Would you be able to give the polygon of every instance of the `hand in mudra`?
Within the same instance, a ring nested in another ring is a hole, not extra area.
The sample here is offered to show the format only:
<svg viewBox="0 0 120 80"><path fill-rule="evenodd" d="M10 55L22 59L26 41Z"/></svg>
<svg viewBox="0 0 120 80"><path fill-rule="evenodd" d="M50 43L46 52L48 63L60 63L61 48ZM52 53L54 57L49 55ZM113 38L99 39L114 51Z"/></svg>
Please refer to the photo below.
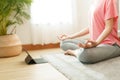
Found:
<svg viewBox="0 0 120 80"><path fill-rule="evenodd" d="M97 46L97 42L96 41L88 40L85 44L81 44L80 42L79 47L85 48L89 48L96 47Z"/></svg>
<svg viewBox="0 0 120 80"><path fill-rule="evenodd" d="M62 40L70 39L70 37L68 35L64 34L59 36L58 35L58 39L64 41Z"/></svg>

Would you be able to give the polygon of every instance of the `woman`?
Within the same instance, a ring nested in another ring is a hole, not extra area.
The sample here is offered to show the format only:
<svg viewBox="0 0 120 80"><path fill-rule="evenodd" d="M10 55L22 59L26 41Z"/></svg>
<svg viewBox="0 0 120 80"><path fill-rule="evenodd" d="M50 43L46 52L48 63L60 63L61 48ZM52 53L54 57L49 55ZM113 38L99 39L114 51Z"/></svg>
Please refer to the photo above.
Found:
<svg viewBox="0 0 120 80"><path fill-rule="evenodd" d="M120 38L119 40L117 32L118 30L118 16L117 1L115 0L93 0L96 2L91 6L90 11L90 22L91 22L89 27L84 29L81 31L71 35L64 35L64 34L58 37L61 41L60 47L64 50L66 55L72 55L78 58L81 62L86 63L93 63L97 62L111 58L116 57L120 55ZM80 37L86 35L86 34L90 34L90 39L85 42L73 39L74 38Z"/></svg>

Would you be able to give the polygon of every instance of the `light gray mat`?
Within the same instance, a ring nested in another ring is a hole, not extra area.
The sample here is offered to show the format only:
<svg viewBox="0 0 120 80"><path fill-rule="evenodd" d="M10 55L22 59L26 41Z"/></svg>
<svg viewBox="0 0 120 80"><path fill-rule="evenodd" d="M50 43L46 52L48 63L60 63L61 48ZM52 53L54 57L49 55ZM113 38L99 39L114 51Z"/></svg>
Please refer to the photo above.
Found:
<svg viewBox="0 0 120 80"><path fill-rule="evenodd" d="M66 76L69 80L119 80L120 74L120 57L119 57L112 59L97 63L93 64L84 64L78 61L75 57L62 54L49 54L51 55L46 55L42 57L45 59L51 64L60 72Z"/></svg>
<svg viewBox="0 0 120 80"><path fill-rule="evenodd" d="M94 64L84 64L78 61L75 57L62 54L51 54L49 55L44 55L43 58L45 59L52 65L60 72L64 75L70 80L119 80L120 72L120 57L119 57L112 59L101 62Z"/></svg>

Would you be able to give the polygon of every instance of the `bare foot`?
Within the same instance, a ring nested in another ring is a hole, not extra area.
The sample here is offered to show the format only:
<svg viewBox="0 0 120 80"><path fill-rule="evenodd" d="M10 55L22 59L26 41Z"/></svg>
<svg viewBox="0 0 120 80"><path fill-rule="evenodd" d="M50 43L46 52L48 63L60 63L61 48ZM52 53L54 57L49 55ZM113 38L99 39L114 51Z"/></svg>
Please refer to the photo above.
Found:
<svg viewBox="0 0 120 80"><path fill-rule="evenodd" d="M67 52L66 50L64 54L66 55L77 56L74 54L74 50L67 50Z"/></svg>

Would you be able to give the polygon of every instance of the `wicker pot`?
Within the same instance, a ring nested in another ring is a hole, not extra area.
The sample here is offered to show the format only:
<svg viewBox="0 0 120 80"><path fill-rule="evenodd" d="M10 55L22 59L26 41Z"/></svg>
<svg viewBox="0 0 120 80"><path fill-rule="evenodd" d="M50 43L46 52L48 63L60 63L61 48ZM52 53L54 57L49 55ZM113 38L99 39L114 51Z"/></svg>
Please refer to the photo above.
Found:
<svg viewBox="0 0 120 80"><path fill-rule="evenodd" d="M10 35L0 36L0 57L10 57L19 55L22 51L22 45L20 40L16 34L12 34L14 35Z"/></svg>

